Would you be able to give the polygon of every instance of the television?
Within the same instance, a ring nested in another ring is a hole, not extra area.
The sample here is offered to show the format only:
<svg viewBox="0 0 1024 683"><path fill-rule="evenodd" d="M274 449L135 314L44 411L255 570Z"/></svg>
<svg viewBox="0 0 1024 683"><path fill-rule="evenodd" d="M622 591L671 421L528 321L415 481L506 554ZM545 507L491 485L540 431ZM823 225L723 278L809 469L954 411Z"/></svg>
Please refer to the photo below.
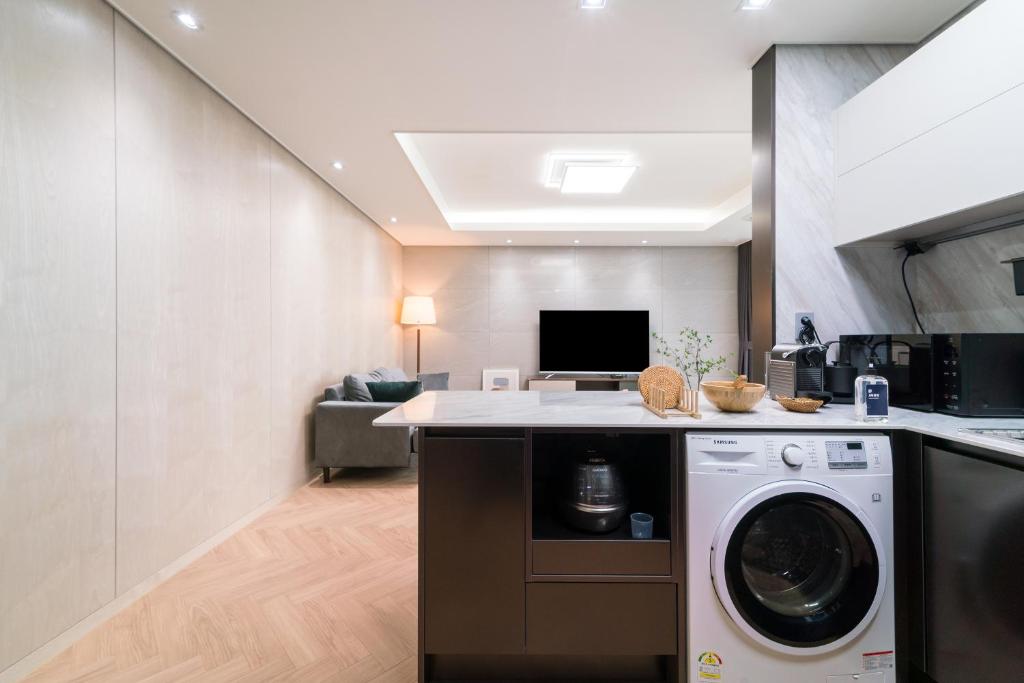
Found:
<svg viewBox="0 0 1024 683"><path fill-rule="evenodd" d="M540 310L539 315L539 368L541 373L626 374L642 372L649 364L650 335L649 330L649 312L645 310L606 311L598 310Z"/></svg>

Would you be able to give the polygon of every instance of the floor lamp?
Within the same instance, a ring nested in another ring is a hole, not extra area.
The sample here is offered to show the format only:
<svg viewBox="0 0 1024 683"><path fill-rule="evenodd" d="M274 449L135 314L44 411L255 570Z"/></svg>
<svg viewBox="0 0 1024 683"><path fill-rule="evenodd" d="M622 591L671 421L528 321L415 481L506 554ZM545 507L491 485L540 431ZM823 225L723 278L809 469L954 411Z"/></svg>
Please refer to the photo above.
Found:
<svg viewBox="0 0 1024 683"><path fill-rule="evenodd" d="M420 354L421 342L421 325L436 325L436 318L433 299L428 296L406 296L403 301L400 322L404 325L416 325L416 373L419 374L421 370Z"/></svg>

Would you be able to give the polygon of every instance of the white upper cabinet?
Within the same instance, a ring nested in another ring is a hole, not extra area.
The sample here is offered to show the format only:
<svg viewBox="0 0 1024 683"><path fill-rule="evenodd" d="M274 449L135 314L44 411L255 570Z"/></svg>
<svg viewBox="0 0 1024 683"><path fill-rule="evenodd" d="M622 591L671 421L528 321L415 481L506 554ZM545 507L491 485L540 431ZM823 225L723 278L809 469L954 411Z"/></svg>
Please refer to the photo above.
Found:
<svg viewBox="0 0 1024 683"><path fill-rule="evenodd" d="M837 177L834 238L837 245L869 240L893 240L913 238L1019 210L1024 200L1010 199L1024 192L1024 39L1024 0L988 0L837 109L835 162Z"/></svg>

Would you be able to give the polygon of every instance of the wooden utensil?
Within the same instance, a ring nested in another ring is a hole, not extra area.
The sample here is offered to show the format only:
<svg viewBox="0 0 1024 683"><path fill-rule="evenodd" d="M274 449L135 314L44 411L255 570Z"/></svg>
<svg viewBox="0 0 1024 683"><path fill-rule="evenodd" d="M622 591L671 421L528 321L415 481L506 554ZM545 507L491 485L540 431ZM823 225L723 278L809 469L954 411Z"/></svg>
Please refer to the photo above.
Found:
<svg viewBox="0 0 1024 683"><path fill-rule="evenodd" d="M667 407L671 399L663 388L655 386L649 390L650 401L645 400L643 404L646 408L663 419L671 417L688 417L700 420L701 416L699 410L699 391L680 387L680 392L675 401L677 407Z"/></svg>

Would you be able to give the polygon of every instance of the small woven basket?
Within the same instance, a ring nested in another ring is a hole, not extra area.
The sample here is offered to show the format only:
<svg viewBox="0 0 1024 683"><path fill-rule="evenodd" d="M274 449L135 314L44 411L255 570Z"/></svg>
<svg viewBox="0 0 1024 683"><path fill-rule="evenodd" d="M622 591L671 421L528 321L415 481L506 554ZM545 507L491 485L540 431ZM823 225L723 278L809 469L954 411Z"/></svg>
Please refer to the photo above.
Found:
<svg viewBox="0 0 1024 683"><path fill-rule="evenodd" d="M655 387L663 389L669 404L663 407L667 409L676 407L679 402L680 393L683 385L683 378L675 368L661 365L649 367L642 372L638 379L638 388L644 401L650 404L651 400L651 389Z"/></svg>
<svg viewBox="0 0 1024 683"><path fill-rule="evenodd" d="M785 409L793 412L806 413L811 413L815 412L825 403L821 400L804 397L791 398L789 397L780 396L776 399Z"/></svg>

